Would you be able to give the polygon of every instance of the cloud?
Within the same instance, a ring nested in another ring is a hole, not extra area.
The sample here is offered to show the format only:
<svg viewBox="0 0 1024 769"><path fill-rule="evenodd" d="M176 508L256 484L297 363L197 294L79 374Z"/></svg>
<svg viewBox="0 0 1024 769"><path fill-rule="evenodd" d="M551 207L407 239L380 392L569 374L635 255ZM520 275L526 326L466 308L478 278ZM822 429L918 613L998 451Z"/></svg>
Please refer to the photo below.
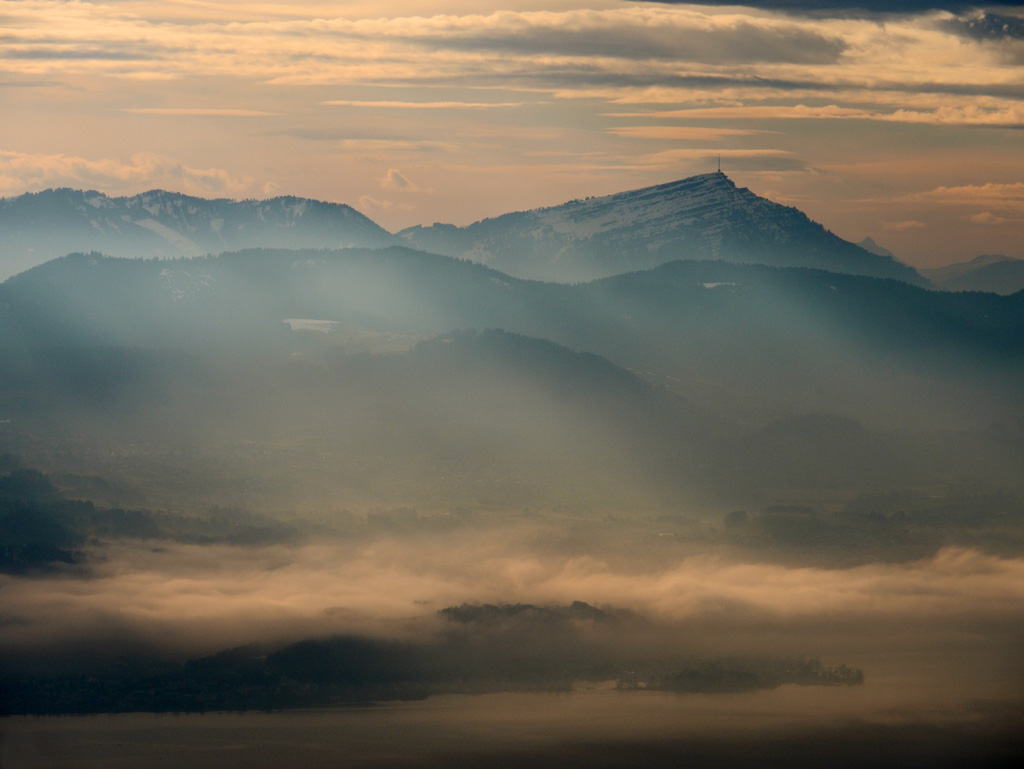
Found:
<svg viewBox="0 0 1024 769"><path fill-rule="evenodd" d="M985 102L950 105L939 99L931 99L919 97L913 99L927 105L924 109L897 108L891 111L833 104L813 106L803 104L787 105L772 105L746 104L742 106L700 107L689 109L642 113L638 112L606 113L610 117L645 117L649 119L726 120L866 120L882 122L913 123L940 125L1007 127L1024 127L1024 105Z"/></svg>
<svg viewBox="0 0 1024 769"><path fill-rule="evenodd" d="M857 16L869 14L896 15L924 13L934 11L962 12L981 5L1014 7L1020 4L1014 0L982 0L965 2L956 0L744 0L740 2L733 0L652 0L660 3L715 6L733 6L738 5L772 11L779 11L812 16Z"/></svg>
<svg viewBox="0 0 1024 769"><path fill-rule="evenodd" d="M127 108L122 111L134 114L165 116L189 116L212 117L262 117L275 116L276 113L254 110L222 108Z"/></svg>
<svg viewBox="0 0 1024 769"><path fill-rule="evenodd" d="M357 18L323 16L303 18L300 10L251 14L258 20L193 24L100 6L46 2L16 3L0 1L16 32L0 41L0 52L12 77L71 79L88 74L149 81L224 78L282 85L317 84L487 86L554 90L563 96L603 89L691 88L705 91L703 98L720 99L724 89L739 88L782 95L839 89L907 93L929 90L1012 97L1022 93L1016 79L1000 75L989 54L977 47L950 46L950 36L960 33L933 22L918 25L908 20L889 20L885 26L861 20L844 21L774 17L742 12L703 12L693 5L630 5L558 11L515 11ZM328 102L340 106L398 109L507 109L520 102L452 98L444 101L339 99ZM811 7L810 3L781 3L793 7Z"/></svg>
<svg viewBox="0 0 1024 769"><path fill-rule="evenodd" d="M135 190L157 186L199 194L223 194L242 193L250 189L254 181L247 177L237 177L222 168L194 168L151 153L135 153L128 162L112 158L92 159L60 154L31 154L0 150L0 191L20 192L58 186L67 186L108 189Z"/></svg>
<svg viewBox="0 0 1024 769"><path fill-rule="evenodd" d="M370 153L378 152L388 154L398 153L443 152L457 151L462 148L458 143L428 140L351 138L339 140L338 145L343 149L357 152ZM319 138L307 136L303 138Z"/></svg>
<svg viewBox="0 0 1024 769"><path fill-rule="evenodd" d="M592 61L603 69L618 61L672 65L684 61L716 66L762 63L794 63L812 65L836 63L847 47L842 38L822 29L788 20L714 16L666 8L630 6L600 10L532 11L351 20L339 17L197 24L162 22L109 9L103 14L57 3L33 3L22 7L7 1L4 5L21 28L15 42L0 43L0 55L12 60L31 54L35 63L24 67L62 77L94 72L125 77L187 77L197 75L264 79L272 83L339 83L508 81L541 69L555 74L569 61Z"/></svg>
<svg viewBox="0 0 1024 769"><path fill-rule="evenodd" d="M52 80L48 81L34 80L28 80L22 79L20 80L6 80L0 83L0 88L24 88L28 89L35 88L50 88L62 85L58 81Z"/></svg>
<svg viewBox="0 0 1024 769"><path fill-rule="evenodd" d="M975 42L994 53L1002 61L1012 66L1024 65L1024 15L997 14L985 12L979 12L950 20L942 25L945 30L961 39ZM1021 14L1019 5L1016 13Z"/></svg>
<svg viewBox="0 0 1024 769"><path fill-rule="evenodd" d="M915 220L903 220L905 221L883 223L883 229L887 231L901 232L927 228L927 225L923 222Z"/></svg>
<svg viewBox="0 0 1024 769"><path fill-rule="evenodd" d="M488 103L478 102L461 102L455 101L433 102L383 101L332 100L321 103L328 106L344 106L391 109L475 109L510 108L522 106L523 102Z"/></svg>
<svg viewBox="0 0 1024 769"><path fill-rule="evenodd" d="M994 203L1015 206L1024 205L1024 181L1014 183L987 183L982 185L942 186L926 191L907 196L902 200L918 202L981 205L990 205Z"/></svg>
<svg viewBox="0 0 1024 769"><path fill-rule="evenodd" d="M380 180L382 189L406 192L414 192L419 190L418 186L396 169L390 169L384 178Z"/></svg>
<svg viewBox="0 0 1024 769"><path fill-rule="evenodd" d="M995 215L987 211L971 215L968 219L972 224L987 225L999 225L1007 222L1007 219Z"/></svg>
<svg viewBox="0 0 1024 769"><path fill-rule="evenodd" d="M981 12L947 21L943 26L954 33L973 40L988 41L1024 40L1024 17Z"/></svg>
<svg viewBox="0 0 1024 769"><path fill-rule="evenodd" d="M1016 104L1009 104L991 108L974 105L940 107L925 111L901 109L889 114L872 115L870 119L895 122L971 126L1005 127L1016 128L1024 127L1024 105Z"/></svg>
<svg viewBox="0 0 1024 769"><path fill-rule="evenodd" d="M643 113L606 113L611 117L642 117L662 119L709 119L713 120L730 119L753 119L757 120L772 119L829 119L868 118L872 116L871 112L860 108L844 107L837 105L808 106L803 104L794 105L774 105L770 106L758 105L699 108Z"/></svg>
<svg viewBox="0 0 1024 769"><path fill-rule="evenodd" d="M754 135L761 132L751 130L686 126L626 126L608 129L609 133L619 137L658 140L703 141L717 141L729 137Z"/></svg>
<svg viewBox="0 0 1024 769"><path fill-rule="evenodd" d="M649 553L558 552L551 530L529 528L468 531L369 541L332 541L296 546L242 547L163 544L160 550L120 543L106 547L88 579L79 574L36 579L0 575L4 598L4 648L9 649L129 632L195 652L260 641L286 640L331 633L363 633L399 637L417 630L410 622L433 616L441 608L468 603L568 605L575 601L632 610L661 623L682 623L701 628L712 644L748 629L747 643L756 652L776 630L784 636L787 628L845 628L846 635L871 637L874 627L924 623L958 634L973 623L1021 621L1024 617L1024 560L1001 558L963 549L947 549L920 561L833 569L744 562L711 554L652 561Z"/></svg>
<svg viewBox="0 0 1024 769"><path fill-rule="evenodd" d="M565 56L611 58L631 60L664 60L676 62L704 62L718 64L767 62L790 62L808 64L835 63L846 47L841 39L799 27L740 20L698 22L694 17L645 11L641 13L582 11L557 14L519 13L513 23L496 23L507 17L498 14L492 17L495 23L485 24L470 34L447 34L438 39L422 37L420 43L436 42L455 50L506 50L521 54L556 54Z"/></svg>
<svg viewBox="0 0 1024 769"><path fill-rule="evenodd" d="M80 46L76 45L67 47L49 46L35 46L9 47L5 54L7 58L14 60L40 60L63 61L87 60L96 61L126 62L151 60L161 58L150 51L139 49L132 50L128 45L118 51L96 46Z"/></svg>
<svg viewBox="0 0 1024 769"><path fill-rule="evenodd" d="M452 141L442 141L420 138L423 132L417 126L400 126L401 130L393 132L362 127L356 128L347 123L287 128L276 131L272 134L309 141L334 143L342 149L355 152L389 154L400 153L445 152L460 151L463 145Z"/></svg>

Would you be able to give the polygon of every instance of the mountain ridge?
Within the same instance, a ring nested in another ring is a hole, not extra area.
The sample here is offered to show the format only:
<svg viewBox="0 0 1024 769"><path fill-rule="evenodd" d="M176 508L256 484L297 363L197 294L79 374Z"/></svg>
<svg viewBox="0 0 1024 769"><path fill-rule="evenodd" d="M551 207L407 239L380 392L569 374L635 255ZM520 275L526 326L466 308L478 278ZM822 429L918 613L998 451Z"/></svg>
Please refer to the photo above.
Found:
<svg viewBox="0 0 1024 769"><path fill-rule="evenodd" d="M176 261L129 260L85 254L53 261L0 284L0 348L117 346L208 350L214 356L256 353L284 354L308 342L334 345L364 333L404 339L422 338L461 328L499 328L601 355L630 370L641 371L695 402L726 403L734 414L783 415L797 403L807 409L844 411L869 391L886 421L909 414L916 405L937 416L988 410L1000 382L1016 382L1024 343L1024 293L1009 297L929 291L894 279L868 278L805 268L783 268L716 261L676 261L651 269L573 285L520 280L481 264L397 246L388 249L254 250ZM968 377L972 383L961 397L941 383L941 408L914 395L915 381L957 382L967 365L988 373ZM309 319L337 332L314 336L291 330L286 319ZM907 397L893 397L892 372L902 372ZM984 395L974 386L984 380ZM950 397L960 405L950 412Z"/></svg>
<svg viewBox="0 0 1024 769"><path fill-rule="evenodd" d="M117 257L169 258L190 257L255 248L380 248L397 244L486 264L514 277L559 282L580 282L649 268L680 259L726 261L815 268L845 273L897 279L916 285L929 285L925 278L898 260L843 240L795 208L777 204L736 185L723 172L716 172L609 195L574 200L560 205L509 213L463 227L441 224L408 228L393 235L350 206L291 196L246 200L208 199L156 189L132 196L112 197L96 191L61 188L0 199L0 280L65 254L94 251Z"/></svg>
<svg viewBox="0 0 1024 769"><path fill-rule="evenodd" d="M0 280L46 261L72 253L95 251L111 256L157 258L191 257L257 246L276 247L374 247L394 244L394 236L348 205L287 196L258 200L207 199L163 190L152 190L131 196L112 197L96 191L56 188L0 200Z"/></svg>
<svg viewBox="0 0 1024 769"><path fill-rule="evenodd" d="M584 281L653 267L679 259L735 261L783 266L802 266L876 277L893 277L919 286L928 282L912 268L841 239L797 209L777 204L736 185L721 171L605 196L579 199L556 206L509 213L461 227L444 224L406 228L397 235L415 248L483 262L513 276L563 282Z"/></svg>
<svg viewBox="0 0 1024 769"><path fill-rule="evenodd" d="M969 261L921 271L941 290L950 291L980 291L1008 295L1024 290L1024 260L1000 254L983 254Z"/></svg>

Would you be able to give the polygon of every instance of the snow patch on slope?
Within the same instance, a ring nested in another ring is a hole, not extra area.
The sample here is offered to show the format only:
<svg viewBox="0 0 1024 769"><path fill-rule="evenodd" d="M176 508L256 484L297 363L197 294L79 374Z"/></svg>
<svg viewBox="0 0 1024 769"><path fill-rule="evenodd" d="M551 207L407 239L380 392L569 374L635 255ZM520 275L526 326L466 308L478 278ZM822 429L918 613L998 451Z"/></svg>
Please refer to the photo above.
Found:
<svg viewBox="0 0 1024 769"><path fill-rule="evenodd" d="M149 230L157 234L180 250L183 254L193 256L199 255L203 252L201 247L180 233L162 224L151 218L136 220L136 224Z"/></svg>

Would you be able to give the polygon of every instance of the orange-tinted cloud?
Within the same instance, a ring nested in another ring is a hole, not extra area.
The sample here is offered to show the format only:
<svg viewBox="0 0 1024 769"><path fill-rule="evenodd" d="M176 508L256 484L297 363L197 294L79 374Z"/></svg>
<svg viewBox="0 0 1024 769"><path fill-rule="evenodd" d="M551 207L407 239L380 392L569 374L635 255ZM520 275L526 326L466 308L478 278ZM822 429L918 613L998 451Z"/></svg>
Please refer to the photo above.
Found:
<svg viewBox="0 0 1024 769"><path fill-rule="evenodd" d="M969 217L969 221L975 224L986 225L998 225L1006 223L1007 219L995 215L987 211L975 214L974 214Z"/></svg>
<svg viewBox="0 0 1024 769"><path fill-rule="evenodd" d="M883 230L898 232L915 230L927 228L927 225L923 222L916 220L902 220L904 221L890 222L883 223Z"/></svg>
<svg viewBox="0 0 1024 769"><path fill-rule="evenodd" d="M655 564L641 557L560 554L537 546L534 534L507 530L363 542L332 542L291 547L165 546L159 549L117 544L93 568L93 578L51 576L43 580L0 575L5 598L5 644L17 646L107 632L118 626L194 648L215 649L234 644L336 632L402 633L405 620L432 616L440 608L465 602L569 604L578 599L594 605L632 609L660 622L691 622L721 629L777 623L831 623L850 628L897 621L935 623L1024 619L1024 560L1000 558L965 549L948 549L922 561L829 569L746 562L714 555L684 556L672 564Z"/></svg>
<svg viewBox="0 0 1024 769"><path fill-rule="evenodd" d="M76 185L89 188L102 188L126 184L150 188L159 186L172 187L196 194L221 194L244 193L251 188L253 180L246 177L239 178L222 168L195 168L186 166L151 153L135 153L127 162L112 158L91 159L60 154L31 154L0 150L0 192L18 192L55 186Z"/></svg>

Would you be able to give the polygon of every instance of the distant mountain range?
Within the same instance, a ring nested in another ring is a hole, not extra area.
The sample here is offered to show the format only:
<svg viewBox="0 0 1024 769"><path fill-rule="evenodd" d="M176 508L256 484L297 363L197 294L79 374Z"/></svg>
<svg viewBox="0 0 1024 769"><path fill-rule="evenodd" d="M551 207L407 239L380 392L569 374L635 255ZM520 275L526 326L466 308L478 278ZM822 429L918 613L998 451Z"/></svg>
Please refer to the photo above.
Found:
<svg viewBox="0 0 1024 769"><path fill-rule="evenodd" d="M930 291L896 281L815 270L686 260L578 285L527 281L463 260L393 246L387 249L251 250L195 259L139 260L80 254L54 260L0 284L0 446L24 446L25 436L83 436L102 447L225 446L223 459L249 468L240 488L287 487L294 467L303 467L303 493L329 497L343 487L371 497L498 500L519 506L585 499L587 505L676 504L690 492L726 499L755 498L768 488L865 489L893 483L928 484L945 477L1007 482L1019 467L1024 361L1024 296ZM360 339L378 339L385 354L368 354ZM990 424L1005 425L1008 432L978 433ZM836 419L794 419L803 415L836 415Z"/></svg>
<svg viewBox="0 0 1024 769"><path fill-rule="evenodd" d="M842 240L794 208L778 205L738 186L720 172L638 190L486 219L463 228L443 224L410 228L394 236L348 206L290 197L258 201L209 200L156 190L132 197L112 198L94 191L58 189L0 200L0 280L68 253L96 251L109 256L152 258L190 257L249 248L315 248L380 247L402 243L417 249L484 263L514 277L572 283L649 268L680 259L710 260L806 267L865 276L893 278L920 286L928 283L914 270L889 256Z"/></svg>
<svg viewBox="0 0 1024 769"><path fill-rule="evenodd" d="M795 208L779 205L735 185L724 173L716 172L652 187L600 197L572 201L559 206L509 214L460 227L442 224L407 229L398 234L410 245L419 249L479 261L516 277L561 281L583 281L652 267L678 259L713 260L813 268L865 276L893 278L921 286L927 282L909 266L839 238Z"/></svg>
<svg viewBox="0 0 1024 769"><path fill-rule="evenodd" d="M393 244L394 237L350 206L293 197L237 201L222 199L211 200L157 190L130 197L113 198L94 191L54 189L0 200L0 280L68 253L97 251L110 256L140 258L164 258L189 257L253 247L314 248L375 247Z"/></svg>
<svg viewBox="0 0 1024 769"><path fill-rule="evenodd" d="M951 381L976 380L990 366L1019 368L1024 344L1024 295L954 294L924 290L902 282L797 268L779 268L714 261L677 261L649 270L573 285L525 281L464 260L394 247L332 251L254 250L196 259L169 261L128 260L85 254L68 256L16 276L0 286L0 347L21 348L110 346L287 352L298 339L284 319L303 319L342 336L350 329L427 338L457 328L499 328L603 355L619 365L642 372L697 402L757 419L809 409L860 415L886 413L886 421L925 412L956 418L987 409L1002 386L1000 376L984 382L985 397L968 397L950 409ZM935 388L918 391L912 381L923 376L940 378L949 392L934 403ZM904 376L902 392L892 386L900 371Z"/></svg>
<svg viewBox="0 0 1024 769"><path fill-rule="evenodd" d="M1024 290L1024 260L1012 258L1007 256L990 254L980 256L968 262L954 264L940 268L930 269L920 271L938 288L948 291L981 291L1007 295Z"/></svg>

